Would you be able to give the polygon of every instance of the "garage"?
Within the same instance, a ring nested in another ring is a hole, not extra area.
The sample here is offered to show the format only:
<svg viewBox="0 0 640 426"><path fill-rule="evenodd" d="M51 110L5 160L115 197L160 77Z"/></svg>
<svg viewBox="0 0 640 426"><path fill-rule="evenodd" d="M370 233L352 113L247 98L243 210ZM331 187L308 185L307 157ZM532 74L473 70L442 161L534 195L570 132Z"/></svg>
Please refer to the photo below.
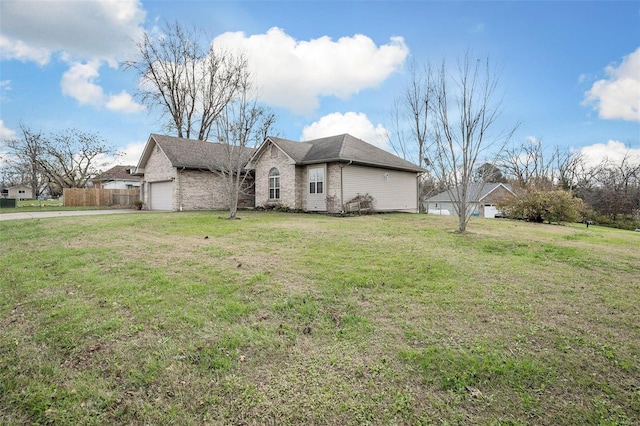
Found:
<svg viewBox="0 0 640 426"><path fill-rule="evenodd" d="M484 208L484 217L487 218L495 218L498 213L498 211L497 207L490 205L485 205Z"/></svg>
<svg viewBox="0 0 640 426"><path fill-rule="evenodd" d="M150 184L150 197L151 203L150 210L173 210L173 181L167 181L163 182L155 182Z"/></svg>

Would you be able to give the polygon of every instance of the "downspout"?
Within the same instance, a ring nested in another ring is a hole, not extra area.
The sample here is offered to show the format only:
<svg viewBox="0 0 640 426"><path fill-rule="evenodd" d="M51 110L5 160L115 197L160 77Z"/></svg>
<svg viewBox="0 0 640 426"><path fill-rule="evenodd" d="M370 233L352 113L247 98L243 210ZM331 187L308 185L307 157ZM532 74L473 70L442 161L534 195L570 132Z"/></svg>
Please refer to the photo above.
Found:
<svg viewBox="0 0 640 426"><path fill-rule="evenodd" d="M341 191L341 199L340 197L341 205L341 212L344 213L344 203L343 199L344 199L343 179L343 168L352 164L353 160L349 160L349 161L350 162L345 165L340 165L340 171Z"/></svg>
<svg viewBox="0 0 640 426"><path fill-rule="evenodd" d="M421 173L417 173L416 176L417 196L417 213L420 213L422 209L421 202L420 174Z"/></svg>

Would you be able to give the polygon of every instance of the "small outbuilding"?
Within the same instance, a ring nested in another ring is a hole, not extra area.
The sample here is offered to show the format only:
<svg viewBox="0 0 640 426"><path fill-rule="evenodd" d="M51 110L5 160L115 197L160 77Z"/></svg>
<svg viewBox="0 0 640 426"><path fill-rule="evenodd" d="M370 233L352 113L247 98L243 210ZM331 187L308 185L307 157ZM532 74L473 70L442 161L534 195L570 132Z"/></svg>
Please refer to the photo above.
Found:
<svg viewBox="0 0 640 426"><path fill-rule="evenodd" d="M5 198L10 198L18 200L29 200L34 199L33 191L30 185L22 184L18 185L12 186L7 189L7 197Z"/></svg>
<svg viewBox="0 0 640 426"><path fill-rule="evenodd" d="M487 218L494 218L501 215L497 206L505 202L510 198L516 195L510 185L502 183L474 183L469 186L467 193L467 198L473 209L471 214ZM449 191L442 192L425 200L424 204L425 212L431 214L443 215L455 212L454 201L459 200L461 190L456 187Z"/></svg>

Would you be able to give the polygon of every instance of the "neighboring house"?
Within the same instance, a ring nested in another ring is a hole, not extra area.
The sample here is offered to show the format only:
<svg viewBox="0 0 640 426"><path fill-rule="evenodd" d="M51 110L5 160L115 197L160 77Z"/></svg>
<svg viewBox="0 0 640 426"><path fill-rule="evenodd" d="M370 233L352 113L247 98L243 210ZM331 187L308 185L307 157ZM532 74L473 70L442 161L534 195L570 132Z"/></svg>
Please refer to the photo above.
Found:
<svg viewBox="0 0 640 426"><path fill-rule="evenodd" d="M102 173L91 180L94 188L101 189L133 189L140 188L141 184L141 178L142 177L130 174L130 170L135 170L135 166L117 165Z"/></svg>
<svg viewBox="0 0 640 426"><path fill-rule="evenodd" d="M228 198L222 178L211 170L217 170L216 161L228 154L227 146L211 142L187 139L155 134L150 134L134 174L142 176L141 196L147 210L207 210L228 209L229 205ZM251 185L239 199L238 207L253 207L254 199ZM254 149L242 148L242 154L247 162L253 153Z"/></svg>
<svg viewBox="0 0 640 426"><path fill-rule="evenodd" d="M472 183L468 189L468 199L472 209L472 214L488 218L493 218L500 213L497 206L515 195L510 185L501 183ZM451 192L446 191L429 198L424 203L426 212L432 214L437 214L452 215L456 213L453 204L451 194L453 194L455 200L459 200L459 188L454 188Z"/></svg>
<svg viewBox="0 0 640 426"><path fill-rule="evenodd" d="M20 200L29 200L34 198L31 186L27 185L17 185L8 188L8 198Z"/></svg>
<svg viewBox="0 0 640 426"><path fill-rule="evenodd" d="M386 211L418 212L418 176L425 170L413 164L348 134L303 142L299 142L267 136L263 144L256 150L247 167L255 171L255 206L281 205L306 211L337 212L345 210L345 205L356 196L368 194L373 197L373 211Z"/></svg>
<svg viewBox="0 0 640 426"><path fill-rule="evenodd" d="M8 198L8 188L2 187L0 189L0 198Z"/></svg>

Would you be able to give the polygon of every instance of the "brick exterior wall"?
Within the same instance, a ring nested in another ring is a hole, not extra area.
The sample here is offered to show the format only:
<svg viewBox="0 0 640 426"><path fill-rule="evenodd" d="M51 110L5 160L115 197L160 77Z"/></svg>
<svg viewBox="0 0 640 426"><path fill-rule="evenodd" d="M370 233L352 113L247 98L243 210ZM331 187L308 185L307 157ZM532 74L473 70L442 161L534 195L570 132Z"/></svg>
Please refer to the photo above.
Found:
<svg viewBox="0 0 640 426"><path fill-rule="evenodd" d="M255 206L263 206L271 204L279 204L298 209L302 208L299 187L299 173L294 164L290 164L292 161L287 155L274 145L270 144L264 151L256 164L255 171ZM280 174L280 199L269 199L269 174L272 168L277 168Z"/></svg>
<svg viewBox="0 0 640 426"><path fill-rule="evenodd" d="M222 177L208 170L175 169L165 155L154 148L145 167L143 190L143 201L150 206L150 198L149 184L155 182L174 180L172 200L172 210L225 210L229 208L228 196ZM253 178L248 176L247 182L246 194L241 194L238 203L239 208L254 207Z"/></svg>
<svg viewBox="0 0 640 426"><path fill-rule="evenodd" d="M229 198L224 180L221 176L210 171L185 169L184 171L178 170L177 188L178 210L182 204L182 210L225 210L229 209ZM238 208L254 207L253 179L249 176L245 182L246 186L244 190L247 194L240 194L238 204Z"/></svg>
<svg viewBox="0 0 640 426"><path fill-rule="evenodd" d="M327 166L327 210L331 213L337 213L341 211L344 200L341 200L342 193L341 188L341 165L338 163L332 163Z"/></svg>
<svg viewBox="0 0 640 426"><path fill-rule="evenodd" d="M501 186L492 191L488 196L483 199L483 204L492 204L497 205L502 204L512 197L513 197L513 194L503 187Z"/></svg>

